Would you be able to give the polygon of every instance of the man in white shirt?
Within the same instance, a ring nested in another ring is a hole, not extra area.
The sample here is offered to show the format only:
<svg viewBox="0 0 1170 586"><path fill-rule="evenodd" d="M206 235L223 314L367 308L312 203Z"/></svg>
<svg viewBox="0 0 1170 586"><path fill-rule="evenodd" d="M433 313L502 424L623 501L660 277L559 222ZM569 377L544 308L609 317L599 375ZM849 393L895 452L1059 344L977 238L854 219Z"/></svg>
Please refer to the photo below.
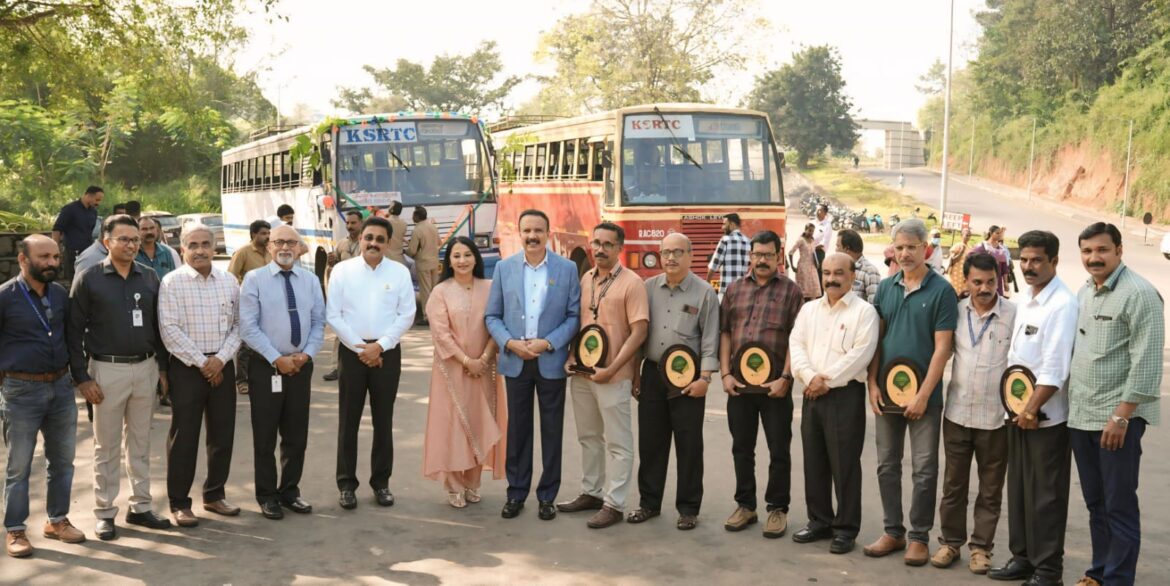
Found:
<svg viewBox="0 0 1170 586"><path fill-rule="evenodd" d="M810 518L807 526L793 535L794 542L807 543L832 537L830 551L836 555L852 551L860 527L862 504L862 473L860 460L865 441L866 410L867 396L865 386L868 365L877 347L880 326L876 310L851 291L855 276L854 261L848 254L836 253L825 259L821 281L826 295L803 305L795 322L790 339L791 369L798 388L804 387L801 426L804 460L806 504ZM835 515L832 506L834 493L838 504Z"/></svg>
<svg viewBox="0 0 1170 586"><path fill-rule="evenodd" d="M813 240L815 248L815 257L819 273L821 271L826 254L835 241L834 232L832 225L832 217L827 214L828 209L826 205L822 204L817 207L816 216L812 223L816 226L814 233Z"/></svg>
<svg viewBox="0 0 1170 586"><path fill-rule="evenodd" d="M373 421L372 459L370 484L380 506L394 505L394 497L388 486L393 464L392 419L401 371L400 339L413 323L416 310L414 290L409 272L402 264L386 259L383 252L391 238L392 228L387 220L372 215L363 222L361 234L361 256L334 265L328 289L326 319L343 345L340 355L339 405L340 409L337 462L337 482L340 493L339 502L344 509L357 507L355 492L360 484L357 477L357 437L368 391Z"/></svg>
<svg viewBox="0 0 1170 586"><path fill-rule="evenodd" d="M1029 580L1030 584L1059 584L1063 570L1063 554L1070 486L1071 458L1068 426L1068 383L1078 315L1078 302L1074 293L1056 277L1059 247L1059 239L1049 231L1030 231L1019 236L1020 264L1028 289L1021 296L1007 364L1027 367L1035 376L1035 391L1022 412L1008 428L1008 477L1009 547L1013 556L1005 566L991 570L988 576L1000 580Z"/></svg>
<svg viewBox="0 0 1170 586"><path fill-rule="evenodd" d="M950 567L960 556L960 548L967 542L967 508L972 460L975 460L979 487L973 509L974 523L969 542L970 552L969 570L977 574L985 574L990 568L990 559L1001 508L1003 486L1007 463L1007 431L1004 427L1004 409L999 395L1000 379L1007 366L1008 346L1017 310L1015 305L997 295L998 263L994 257L984 254L967 256L963 269L969 296L958 303L959 321L954 343L954 354L944 411L943 444L946 460L939 510L941 546L930 560L933 566L941 568Z"/></svg>

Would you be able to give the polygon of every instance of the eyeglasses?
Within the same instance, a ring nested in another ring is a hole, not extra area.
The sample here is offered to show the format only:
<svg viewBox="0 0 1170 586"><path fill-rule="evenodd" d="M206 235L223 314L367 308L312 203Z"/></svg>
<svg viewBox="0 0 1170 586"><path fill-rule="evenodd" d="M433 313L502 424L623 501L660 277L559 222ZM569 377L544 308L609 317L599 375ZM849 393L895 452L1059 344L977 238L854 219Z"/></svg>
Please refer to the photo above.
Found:
<svg viewBox="0 0 1170 586"><path fill-rule="evenodd" d="M141 243L141 239L137 237L127 237L124 236L120 237L115 237L110 239L121 246L139 246Z"/></svg>
<svg viewBox="0 0 1170 586"><path fill-rule="evenodd" d="M285 240L279 239L277 240L271 240L271 242L275 247L280 248L288 247L291 248L297 246L300 242L297 240Z"/></svg>
<svg viewBox="0 0 1170 586"><path fill-rule="evenodd" d="M678 248L673 249L660 249L660 256L665 259L672 258L681 258L690 251L684 249Z"/></svg>
<svg viewBox="0 0 1170 586"><path fill-rule="evenodd" d="M363 237L363 241L370 242L376 242L380 244L383 244L387 242L387 238L383 236L379 236L368 234Z"/></svg>
<svg viewBox="0 0 1170 586"><path fill-rule="evenodd" d="M595 239L590 243L593 249L603 249L607 251L612 251L616 249L621 245L615 242L603 242Z"/></svg>
<svg viewBox="0 0 1170 586"><path fill-rule="evenodd" d="M777 253L761 253L754 252L750 253L751 260L767 260L771 261L777 259L778 255Z"/></svg>

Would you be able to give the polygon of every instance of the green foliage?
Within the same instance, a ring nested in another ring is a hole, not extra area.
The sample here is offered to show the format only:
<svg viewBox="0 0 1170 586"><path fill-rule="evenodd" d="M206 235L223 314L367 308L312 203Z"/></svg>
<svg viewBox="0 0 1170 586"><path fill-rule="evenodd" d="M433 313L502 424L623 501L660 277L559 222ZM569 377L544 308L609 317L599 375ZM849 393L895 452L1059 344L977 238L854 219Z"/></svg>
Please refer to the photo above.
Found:
<svg viewBox="0 0 1170 586"><path fill-rule="evenodd" d="M496 83L503 65L494 41L485 41L470 55L439 55L433 61L429 67L400 58L395 67L378 69L368 64L362 67L369 74L385 96L376 95L370 88L342 88L333 104L359 114L396 111L404 108L419 111L447 111L477 114L486 109L500 110L503 100L522 79L512 75Z"/></svg>
<svg viewBox="0 0 1170 586"><path fill-rule="evenodd" d="M859 138L857 127L849 112L853 104L845 93L845 82L841 74L840 58L836 50L826 45L805 48L793 56L793 62L757 78L755 87L748 98L749 107L769 113L779 143L796 149L798 167L805 168L810 160L831 146L834 150L849 151Z"/></svg>
<svg viewBox="0 0 1170 586"><path fill-rule="evenodd" d="M556 72L550 76L537 78L544 84L539 96L523 110L543 114L572 115L653 102L699 102L701 86L711 81L715 70L740 67L747 59L745 37L765 27L765 21L753 16L754 1L750 0L594 0L587 12L565 17L551 30L542 35L536 55L538 61L553 63Z"/></svg>

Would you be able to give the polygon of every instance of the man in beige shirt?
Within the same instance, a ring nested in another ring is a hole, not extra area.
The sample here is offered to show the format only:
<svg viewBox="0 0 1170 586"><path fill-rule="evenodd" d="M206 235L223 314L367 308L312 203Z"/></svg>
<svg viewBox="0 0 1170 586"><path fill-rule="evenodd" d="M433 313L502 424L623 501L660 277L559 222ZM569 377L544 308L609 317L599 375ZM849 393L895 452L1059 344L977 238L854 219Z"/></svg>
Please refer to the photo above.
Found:
<svg viewBox="0 0 1170 586"><path fill-rule="evenodd" d="M392 228L392 233L389 241L384 251L385 257L403 264L406 264L404 253L405 242L405 238L408 226L406 222L400 216L403 207L401 202L397 201L390 204L388 218Z"/></svg>
<svg viewBox="0 0 1170 586"><path fill-rule="evenodd" d="M422 206L416 206L413 213L414 229L407 247L406 254L414 259L419 291L418 296L419 306L425 308L431 291L437 282L439 274L439 255L440 237L437 228L433 222L427 219L427 210ZM426 323L425 317L421 317L420 323Z"/></svg>
<svg viewBox="0 0 1170 586"><path fill-rule="evenodd" d="M598 510L586 523L591 528L605 528L621 521L633 473L634 449L631 409L631 392L637 359L646 336L649 317L649 303L644 283L632 270L624 268L619 262L624 241L624 229L611 223L601 223L594 230L591 245L596 266L581 278L581 329L597 323L605 332L609 348L593 373L573 372L570 384L577 433L582 452L582 493L573 500L558 504L556 508L565 513L587 510ZM569 361L570 368L575 362L571 354Z"/></svg>

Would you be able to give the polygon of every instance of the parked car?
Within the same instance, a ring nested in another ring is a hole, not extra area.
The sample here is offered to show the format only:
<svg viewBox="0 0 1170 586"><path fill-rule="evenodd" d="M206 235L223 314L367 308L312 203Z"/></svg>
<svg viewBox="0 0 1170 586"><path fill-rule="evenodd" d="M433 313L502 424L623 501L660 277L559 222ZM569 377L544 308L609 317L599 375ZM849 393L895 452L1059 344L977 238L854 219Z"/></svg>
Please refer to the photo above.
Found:
<svg viewBox="0 0 1170 586"><path fill-rule="evenodd" d="M155 219L159 222L165 243L176 250L180 250L180 242L181 224L179 218L168 212L162 211L149 211L142 214L143 217L151 217Z"/></svg>
<svg viewBox="0 0 1170 586"><path fill-rule="evenodd" d="M204 213L193 213L179 215L180 226L184 227L191 223L201 223L211 228L215 239L215 244L217 253L226 253L226 249L223 222L221 214Z"/></svg>

